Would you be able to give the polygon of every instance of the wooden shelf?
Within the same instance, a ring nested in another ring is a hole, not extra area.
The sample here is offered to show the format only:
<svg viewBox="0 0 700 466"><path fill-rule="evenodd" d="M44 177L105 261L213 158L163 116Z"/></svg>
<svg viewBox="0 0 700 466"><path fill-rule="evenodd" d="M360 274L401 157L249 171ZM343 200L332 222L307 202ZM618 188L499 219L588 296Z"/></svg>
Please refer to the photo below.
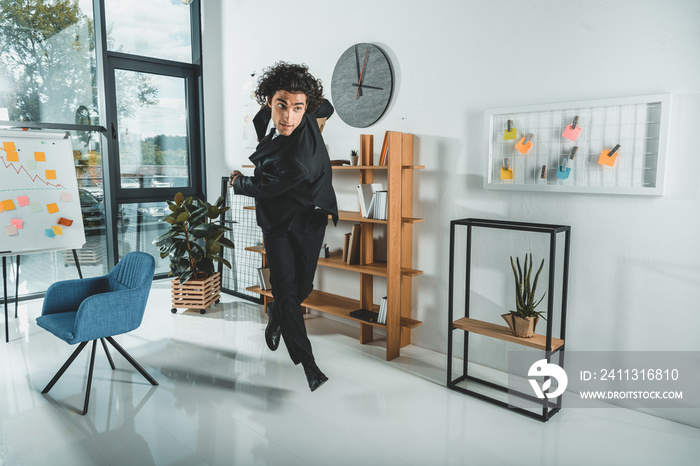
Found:
<svg viewBox="0 0 700 466"><path fill-rule="evenodd" d="M328 267L376 276L387 277L387 264L384 262L377 262L361 265L357 264L351 265L341 260L342 253L335 253L327 258L319 258L318 265ZM401 268L401 275L413 277L423 274L423 271L409 268ZM246 247L245 250L262 254L267 254L262 246L254 246L252 247Z"/></svg>
<svg viewBox="0 0 700 466"><path fill-rule="evenodd" d="M360 223L366 223L387 224L389 220L382 220L367 218L362 216L360 212L354 211L346 211L342 210L338 212L339 214L339 220L350 221ZM402 217L402 223L420 223L424 222L424 219L418 218Z"/></svg>
<svg viewBox="0 0 700 466"><path fill-rule="evenodd" d="M374 165L359 165L355 166L349 165L335 165L331 167L334 170L384 170L388 169L388 166Z"/></svg>
<svg viewBox="0 0 700 466"><path fill-rule="evenodd" d="M338 166L336 165L331 167L335 170L384 170L388 169L388 165L360 165L356 166L346 165ZM423 169L426 167L423 165L402 165L401 168L404 169Z"/></svg>
<svg viewBox="0 0 700 466"><path fill-rule="evenodd" d="M367 218L362 216L360 212L352 211L342 211L342 210L338 212L339 216L339 220L351 221L358 223L364 223L387 224L389 220L383 220ZM425 220L421 218L416 218L402 217L402 222L411 224L416 223L421 223ZM254 206L244 206L243 209L248 210L256 210Z"/></svg>
<svg viewBox="0 0 700 466"><path fill-rule="evenodd" d="M516 337L511 331L509 327L490 323L470 318L464 317L456 320L452 324L453 328L483 335L518 344L542 350L546 350L546 336L537 334L530 338L526 338ZM564 340L555 338L552 338L552 346L551 350L555 351L564 345Z"/></svg>
<svg viewBox="0 0 700 466"><path fill-rule="evenodd" d="M333 294L317 290L314 290L302 304L302 306L322 312L342 317L375 327L386 328L386 325L362 320L350 316L350 312L360 309L360 302L357 300ZM422 322L413 319L402 317L399 326L410 329L423 325ZM249 291L254 292L272 299L272 294L270 290L263 290L256 286L245 288ZM379 305L373 305L373 312L378 313Z"/></svg>

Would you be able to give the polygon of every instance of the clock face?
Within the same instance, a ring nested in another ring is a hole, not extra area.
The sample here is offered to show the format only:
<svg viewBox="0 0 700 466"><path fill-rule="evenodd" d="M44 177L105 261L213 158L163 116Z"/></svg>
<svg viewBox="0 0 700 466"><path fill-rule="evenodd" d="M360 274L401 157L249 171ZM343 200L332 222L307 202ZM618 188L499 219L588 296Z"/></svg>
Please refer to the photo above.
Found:
<svg viewBox="0 0 700 466"><path fill-rule="evenodd" d="M364 43L358 43L347 49L340 57L334 69L331 84L331 93L334 107L340 118L350 126L361 128L367 127L378 121L388 107L393 91L393 73L389 59L383 51L375 45Z"/></svg>

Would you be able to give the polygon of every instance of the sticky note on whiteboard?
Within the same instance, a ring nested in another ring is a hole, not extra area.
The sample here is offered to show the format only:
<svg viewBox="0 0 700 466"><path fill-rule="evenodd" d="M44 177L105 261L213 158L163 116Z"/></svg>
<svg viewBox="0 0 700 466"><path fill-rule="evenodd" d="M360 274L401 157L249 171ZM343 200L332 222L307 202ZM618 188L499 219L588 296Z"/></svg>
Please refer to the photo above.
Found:
<svg viewBox="0 0 700 466"><path fill-rule="evenodd" d="M55 213L59 211L58 207L56 203L52 203L46 205L48 213L51 214Z"/></svg>
<svg viewBox="0 0 700 466"><path fill-rule="evenodd" d="M46 179L55 180L56 178L56 171L54 170L45 170L45 173Z"/></svg>
<svg viewBox="0 0 700 466"><path fill-rule="evenodd" d="M26 196L21 196L17 197L18 204L21 208L22 207L29 205L29 200L28 196L24 195Z"/></svg>
<svg viewBox="0 0 700 466"><path fill-rule="evenodd" d="M8 211L16 209L15 208L14 202L10 199L8 200L3 200L2 203L4 212L5 211Z"/></svg>
<svg viewBox="0 0 700 466"><path fill-rule="evenodd" d="M45 153L43 152L34 152L34 160L38 162L45 162Z"/></svg>
<svg viewBox="0 0 700 466"><path fill-rule="evenodd" d="M18 152L7 152L7 161L10 162L17 162L19 161Z"/></svg>
<svg viewBox="0 0 700 466"><path fill-rule="evenodd" d="M61 235L63 234L61 226L52 226L52 229L55 235Z"/></svg>
<svg viewBox="0 0 700 466"><path fill-rule="evenodd" d="M60 200L64 202L71 202L72 198L71 193L67 192L62 192L61 195Z"/></svg>
<svg viewBox="0 0 700 466"><path fill-rule="evenodd" d="M577 126L578 127L572 129L572 125L568 125L566 129L564 131L562 136L572 141L575 141L578 137L582 129L581 127Z"/></svg>
<svg viewBox="0 0 700 466"><path fill-rule="evenodd" d="M5 230L6 236L14 236L18 235L18 231L15 225L8 225L10 226L5 226Z"/></svg>
<svg viewBox="0 0 700 466"><path fill-rule="evenodd" d="M517 132L516 128L512 128L509 132L509 130L504 130L504 140L511 140L516 139Z"/></svg>
<svg viewBox="0 0 700 466"><path fill-rule="evenodd" d="M503 180L513 180L513 173L512 169L508 169L501 167L500 175L500 179Z"/></svg>
<svg viewBox="0 0 700 466"><path fill-rule="evenodd" d="M10 223L16 227L19 230L23 228L23 220L21 219L11 219Z"/></svg>
<svg viewBox="0 0 700 466"><path fill-rule="evenodd" d="M3 149L7 152L12 152L16 151L16 148L14 142L3 142Z"/></svg>
<svg viewBox="0 0 700 466"><path fill-rule="evenodd" d="M55 237L55 233L54 233L53 229L49 228L50 229L45 229L45 235L50 238L51 238Z"/></svg>

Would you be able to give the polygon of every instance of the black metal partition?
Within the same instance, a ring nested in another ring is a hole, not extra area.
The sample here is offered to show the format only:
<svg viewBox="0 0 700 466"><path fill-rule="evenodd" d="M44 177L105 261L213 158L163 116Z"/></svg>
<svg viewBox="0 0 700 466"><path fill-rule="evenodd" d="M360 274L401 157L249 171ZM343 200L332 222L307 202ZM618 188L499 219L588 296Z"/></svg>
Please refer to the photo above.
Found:
<svg viewBox="0 0 700 466"><path fill-rule="evenodd" d="M470 301L472 234L472 228L488 228L541 233L549 236L549 275L547 307L547 326L544 347L545 356L548 364L554 354L559 352L559 364L563 369L564 361L564 348L566 320L571 226L469 218L451 221L450 239L448 321L447 386L451 389L509 409L544 422L561 409L561 396L553 403L546 398L540 399L529 394L515 391L507 387L478 378L468 373L469 333L474 331L463 325L457 326L454 313L455 273L455 233L457 228L467 227L464 317L470 318ZM557 347L553 349L554 292L556 265L556 253L557 237L560 233L565 235L564 256L562 277L561 320ZM535 402L542 405L542 414L511 406L500 400L458 385L466 381L472 382ZM452 379L453 333L456 330L464 331L464 354L462 373L459 377ZM508 340L522 345L515 337ZM529 340L524 338L519 340Z"/></svg>
<svg viewBox="0 0 700 466"><path fill-rule="evenodd" d="M262 243L262 231L257 225L254 211L243 208L254 204L253 198L234 194L233 189L228 187L229 177L221 177L221 194L225 200L225 205L230 207L221 222L233 230L225 234L236 245L233 250L225 249L224 256L231 264L231 269L218 264L222 279L221 289L225 292L257 303L263 304L263 295L246 290L247 287L259 285L258 274L258 268L262 266L262 254L247 249L257 247L261 249Z"/></svg>

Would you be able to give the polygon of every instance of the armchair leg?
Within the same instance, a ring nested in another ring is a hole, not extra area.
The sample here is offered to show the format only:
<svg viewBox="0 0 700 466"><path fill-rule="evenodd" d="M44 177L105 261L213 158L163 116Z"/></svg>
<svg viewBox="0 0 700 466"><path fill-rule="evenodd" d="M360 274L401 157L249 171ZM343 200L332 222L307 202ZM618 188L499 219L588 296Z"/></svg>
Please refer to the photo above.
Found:
<svg viewBox="0 0 700 466"><path fill-rule="evenodd" d="M104 338L100 338L101 343L103 347L108 360L111 368L113 370L115 370L115 366L113 360L106 344Z"/></svg>
<svg viewBox="0 0 700 466"><path fill-rule="evenodd" d="M88 408L89 400L91 385L93 374L94 363L96 350L96 346L97 340L93 340L89 370L84 407L82 414L83 415L87 414Z"/></svg>
<svg viewBox="0 0 700 466"><path fill-rule="evenodd" d="M84 348L89 342L82 342L60 369L46 387L45 387L41 393L44 394L48 393L55 384L72 363L78 355Z"/></svg>
<svg viewBox="0 0 700 466"><path fill-rule="evenodd" d="M106 340L115 347L120 354L139 372L153 385L155 386L159 385L157 381L144 370L112 337L106 337Z"/></svg>

